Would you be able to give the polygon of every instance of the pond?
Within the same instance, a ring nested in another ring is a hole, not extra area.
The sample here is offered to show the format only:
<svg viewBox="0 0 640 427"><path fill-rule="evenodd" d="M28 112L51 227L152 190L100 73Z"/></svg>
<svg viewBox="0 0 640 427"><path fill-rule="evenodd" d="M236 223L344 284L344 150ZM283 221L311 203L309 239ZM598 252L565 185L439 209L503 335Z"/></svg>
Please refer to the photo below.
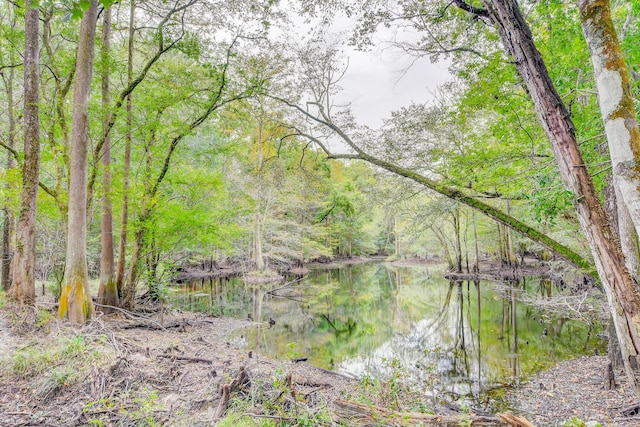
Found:
<svg viewBox="0 0 640 427"><path fill-rule="evenodd" d="M239 332L233 343L274 357L287 358L308 358L308 363L360 378L366 376L382 379L399 374L429 395L448 401L463 399L477 402L490 390L515 382L521 377L576 354L592 354L595 348L602 350L603 344L595 335L595 330L584 323L550 316L519 302L521 292L534 293L545 298L556 292L555 284L537 277L528 277L515 282L498 284L487 281L450 281L444 278L442 269L434 266L399 267L383 263L373 263L313 270L302 278L289 278L279 284L249 285L236 278L206 279L172 287L172 304L188 310L212 312L262 322Z"/></svg>

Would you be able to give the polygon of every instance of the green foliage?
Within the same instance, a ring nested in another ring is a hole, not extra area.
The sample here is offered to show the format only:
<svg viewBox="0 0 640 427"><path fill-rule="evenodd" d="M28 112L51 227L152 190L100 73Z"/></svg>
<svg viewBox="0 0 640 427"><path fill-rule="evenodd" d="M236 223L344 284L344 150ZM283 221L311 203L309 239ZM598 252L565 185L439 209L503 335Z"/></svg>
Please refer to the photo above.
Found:
<svg viewBox="0 0 640 427"><path fill-rule="evenodd" d="M586 423L580 419L576 417L573 417L573 418L563 423L563 427L586 427ZM603 426L599 423L595 423L597 424L593 424L593 427L601 427Z"/></svg>
<svg viewBox="0 0 640 427"><path fill-rule="evenodd" d="M51 311L44 309L38 309L36 316L36 324L35 322L36 327L41 328L47 325L52 321L55 320L55 316Z"/></svg>
<svg viewBox="0 0 640 427"><path fill-rule="evenodd" d="M83 410L89 420L90 425L94 425L98 426L109 425L108 418L104 418L112 411L118 414L120 422L137 426L154 427L162 425L157 419L156 411L160 411L164 408L159 400L158 391L154 389L143 388L138 390L129 390L121 394L116 395L96 401L91 401L86 403Z"/></svg>

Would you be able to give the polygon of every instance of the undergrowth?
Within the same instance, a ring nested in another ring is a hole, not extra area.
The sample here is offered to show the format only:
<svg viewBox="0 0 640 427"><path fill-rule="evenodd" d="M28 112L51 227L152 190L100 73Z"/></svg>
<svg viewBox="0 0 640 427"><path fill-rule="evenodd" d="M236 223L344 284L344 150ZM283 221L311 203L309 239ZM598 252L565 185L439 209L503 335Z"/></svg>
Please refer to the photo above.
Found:
<svg viewBox="0 0 640 427"><path fill-rule="evenodd" d="M40 346L33 342L24 347L17 350L11 359L9 366L10 373L15 376L24 378L39 375L50 369L56 365L61 363L70 364L75 359L84 363L86 357L90 357L92 353L88 352L84 337L81 334L73 337L59 339L56 344L47 348Z"/></svg>
<svg viewBox="0 0 640 427"><path fill-rule="evenodd" d="M274 374L267 382L254 379L250 388L241 392L231 401L225 416L217 425L223 427L236 427L249 426L272 427L297 426L304 427L309 426L332 425L332 417L326 403L322 397L314 393L306 394L299 391L292 382L291 374L279 369Z"/></svg>

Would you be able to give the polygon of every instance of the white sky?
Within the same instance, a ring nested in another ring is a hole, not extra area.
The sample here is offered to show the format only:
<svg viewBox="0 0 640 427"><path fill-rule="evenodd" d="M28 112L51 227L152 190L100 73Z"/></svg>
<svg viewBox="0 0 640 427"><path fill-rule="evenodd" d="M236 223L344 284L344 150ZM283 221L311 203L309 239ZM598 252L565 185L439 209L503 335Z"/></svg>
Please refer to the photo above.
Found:
<svg viewBox="0 0 640 427"><path fill-rule="evenodd" d="M449 80L450 76L447 70L447 64L441 63L432 64L428 58L423 58L411 64L412 58L387 50L383 52L360 52L352 50L346 50L345 55L349 57L349 67L341 83L344 92L337 98L341 102L350 102L353 113L359 123L374 128L381 127L383 119L390 117L390 113L412 103L424 103L433 98L433 94L437 88Z"/></svg>

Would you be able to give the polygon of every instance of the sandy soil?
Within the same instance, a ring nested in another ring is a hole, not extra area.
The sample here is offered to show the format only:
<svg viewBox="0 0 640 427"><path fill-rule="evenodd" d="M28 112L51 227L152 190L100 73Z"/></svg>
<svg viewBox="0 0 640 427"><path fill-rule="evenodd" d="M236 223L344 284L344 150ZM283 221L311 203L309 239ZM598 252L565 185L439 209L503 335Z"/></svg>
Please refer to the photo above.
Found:
<svg viewBox="0 0 640 427"><path fill-rule="evenodd" d="M603 426L622 427L636 427L640 425L640 416L623 416L623 410L640 402L633 394L622 371L616 371L616 389L606 391L603 386L603 373L608 361L606 356L590 356L562 362L550 369L539 373L530 379L526 384L507 393L507 399L517 411L539 427L561 425L575 417L585 422L594 421Z"/></svg>

